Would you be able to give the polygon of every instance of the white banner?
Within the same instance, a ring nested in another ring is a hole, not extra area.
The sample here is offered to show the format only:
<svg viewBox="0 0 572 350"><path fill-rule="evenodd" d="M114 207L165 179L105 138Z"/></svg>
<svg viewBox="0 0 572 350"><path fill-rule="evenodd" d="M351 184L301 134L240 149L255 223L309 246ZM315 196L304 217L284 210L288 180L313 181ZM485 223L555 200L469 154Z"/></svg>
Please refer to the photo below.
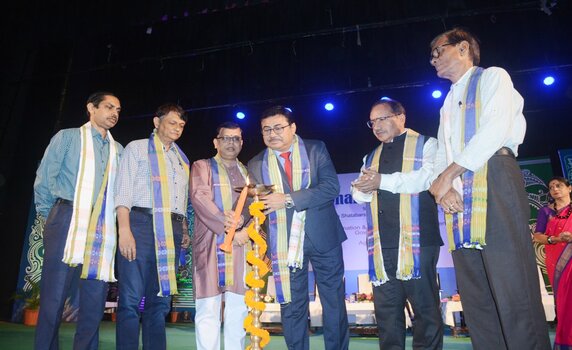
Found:
<svg viewBox="0 0 572 350"><path fill-rule="evenodd" d="M340 185L340 194L335 202L336 210L339 216L348 238L343 244L344 263L346 271L358 270L367 273L368 265L366 242L367 225L366 218L366 206L358 204L353 200L350 192L351 182L357 178L360 173L349 173L345 174L338 174ZM441 249L440 256L438 263L439 268L453 267L452 257L447 248L447 237L442 237L445 244Z"/></svg>

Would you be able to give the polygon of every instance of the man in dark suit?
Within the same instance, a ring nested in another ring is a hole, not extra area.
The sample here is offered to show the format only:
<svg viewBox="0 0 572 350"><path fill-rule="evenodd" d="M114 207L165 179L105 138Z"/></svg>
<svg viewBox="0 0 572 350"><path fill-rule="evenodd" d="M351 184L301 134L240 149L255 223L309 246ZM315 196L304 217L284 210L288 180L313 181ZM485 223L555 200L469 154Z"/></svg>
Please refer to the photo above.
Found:
<svg viewBox="0 0 572 350"><path fill-rule="evenodd" d="M312 264L323 308L324 340L326 349L347 349L349 340L347 315L345 306L344 267L341 243L347 238L332 202L339 195L339 184L336 172L324 143L316 140L304 140L296 134L296 127L290 110L280 105L265 110L261 117L262 135L267 148L254 157L248 164L249 171L256 183L275 184L274 193L261 197L266 209L268 238L278 302L280 302L283 330L288 349L309 349L308 328L308 261Z"/></svg>

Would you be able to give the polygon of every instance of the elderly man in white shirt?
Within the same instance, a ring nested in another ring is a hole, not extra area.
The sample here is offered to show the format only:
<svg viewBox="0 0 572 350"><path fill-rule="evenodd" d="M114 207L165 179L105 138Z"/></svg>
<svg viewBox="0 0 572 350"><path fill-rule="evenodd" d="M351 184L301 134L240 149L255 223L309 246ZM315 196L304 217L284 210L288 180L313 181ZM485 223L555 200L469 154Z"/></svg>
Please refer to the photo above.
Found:
<svg viewBox="0 0 572 350"><path fill-rule="evenodd" d="M479 43L473 35L464 29L456 28L438 35L431 43L431 63L440 78L449 79L453 83L442 108L438 136L438 149L435 161L435 178L429 190L441 207L447 230L466 322L471 333L471 341L475 349L550 349L550 344L539 291L537 269L528 226L530 212L522 176L515 157L524 138L526 124L523 114L523 99L514 88L510 77L504 69L496 67L485 69L478 67L480 56Z"/></svg>

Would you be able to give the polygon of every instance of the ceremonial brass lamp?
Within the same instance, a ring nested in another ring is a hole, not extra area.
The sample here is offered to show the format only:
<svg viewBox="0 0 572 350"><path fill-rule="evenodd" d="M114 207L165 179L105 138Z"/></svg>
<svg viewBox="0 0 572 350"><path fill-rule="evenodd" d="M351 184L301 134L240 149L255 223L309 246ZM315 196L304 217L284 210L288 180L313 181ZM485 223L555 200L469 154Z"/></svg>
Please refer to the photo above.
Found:
<svg viewBox="0 0 572 350"><path fill-rule="evenodd" d="M266 195L272 193L274 185L252 184L248 184L247 186L234 188L236 192L241 192L235 211L235 217L237 217L237 212L241 212L247 196L252 197L254 200L249 207L249 211L253 218L247 229L247 233L253 242L252 250L247 253L246 260L252 267L252 271L248 272L245 279L247 285L251 288L245 294L245 302L249 309L249 314L245 319L243 324L246 332L250 333L250 338L251 342L247 349L258 350L263 349L268 343L270 339L269 332L263 329L260 321L260 317L266 306L260 296L260 292L264 285L263 277L269 272L269 268L262 259L267 251L267 245L265 240L260 234L262 225L267 217L264 213L264 203L260 202L259 196ZM232 251L232 241L236 227L228 232L224 243L219 247L223 250L228 252Z"/></svg>

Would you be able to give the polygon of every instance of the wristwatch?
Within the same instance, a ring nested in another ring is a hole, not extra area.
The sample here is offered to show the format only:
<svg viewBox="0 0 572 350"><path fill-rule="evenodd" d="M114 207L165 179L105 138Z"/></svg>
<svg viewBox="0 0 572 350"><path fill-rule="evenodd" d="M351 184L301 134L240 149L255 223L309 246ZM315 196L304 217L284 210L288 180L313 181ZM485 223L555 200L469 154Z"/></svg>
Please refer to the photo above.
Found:
<svg viewBox="0 0 572 350"><path fill-rule="evenodd" d="M295 205L293 200L290 194L286 194L285 197L285 208L290 209L294 207Z"/></svg>
<svg viewBox="0 0 572 350"><path fill-rule="evenodd" d="M552 236L548 236L547 239L548 244L549 244L551 245L555 243L555 242L552 241Z"/></svg>

